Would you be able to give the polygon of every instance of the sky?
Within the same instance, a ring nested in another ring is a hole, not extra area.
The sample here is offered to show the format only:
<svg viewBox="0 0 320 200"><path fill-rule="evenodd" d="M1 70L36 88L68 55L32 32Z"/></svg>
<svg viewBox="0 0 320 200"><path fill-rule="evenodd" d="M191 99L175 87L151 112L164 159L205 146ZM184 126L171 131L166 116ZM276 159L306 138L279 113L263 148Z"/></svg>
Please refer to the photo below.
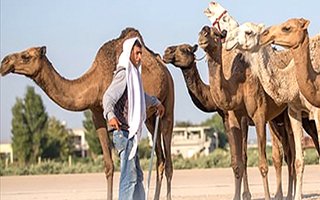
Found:
<svg viewBox="0 0 320 200"><path fill-rule="evenodd" d="M22 1L18 0L1 0L1 49L0 53L1 60L8 54L21 51L31 47L42 46L47 46L47 56L59 73L67 79L74 79L85 73L90 67L99 48L106 42L119 36L122 30L128 27L133 27L139 30L143 37L146 45L153 51L162 55L166 47L182 43L193 44L197 43L198 33L204 25L210 25L209 21L203 13L204 9L208 7L209 0L136 0L132 1L126 0L97 0L93 1L81 0L57 0L53 1L35 0ZM281 23L290 18L298 18L302 17L310 20L309 35L314 36L320 32L320 16L319 12L320 2L316 0L270 0L266 1L246 0L236 1L232 0L218 1L240 24L246 22L263 23L267 26ZM10 142L11 134L11 124L12 116L11 109L15 103L17 98L24 98L27 86L33 86L37 94L41 95L44 105L49 116L54 116L61 121L66 122L68 128L81 128L84 117L83 112L72 112L61 108L52 101L32 80L20 75L10 74L4 77L0 77L0 143ZM189 96L180 70L169 64L167 66L173 78L175 86L175 121L189 121L193 123L199 123L211 117L213 113L204 113L195 107ZM207 64L204 60L198 63L198 69L204 82L208 83ZM205 53L200 49L196 53L200 59ZM249 133L253 134L255 128L250 128Z"/></svg>

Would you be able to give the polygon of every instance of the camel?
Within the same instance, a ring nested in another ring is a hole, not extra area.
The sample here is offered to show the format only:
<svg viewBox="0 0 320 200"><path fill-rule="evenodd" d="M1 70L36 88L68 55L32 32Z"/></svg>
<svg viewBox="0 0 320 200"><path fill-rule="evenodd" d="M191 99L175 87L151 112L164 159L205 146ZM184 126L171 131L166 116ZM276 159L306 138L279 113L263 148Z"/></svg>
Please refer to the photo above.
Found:
<svg viewBox="0 0 320 200"><path fill-rule="evenodd" d="M310 132L317 148L319 155L320 155L318 138L319 136L319 119L320 110L312 105L300 94L297 82L292 69L295 65L295 62L291 61L288 66L284 66L280 69L274 67L274 62L271 61L273 50L271 46L261 47L259 45L259 39L261 34L264 29L264 25L251 23L247 22L240 26L229 32L229 36L226 42L226 48L229 50L236 48L245 55L247 59L251 64L253 74L258 77L265 91L274 99L279 103L288 103L290 122L291 120L296 151L296 158L295 163L300 162L303 164L302 150L301 146L302 130L302 116L308 117L315 122L317 129L315 132ZM295 164L295 170L297 173L297 188L295 198L297 199L301 198L302 174L304 168L299 165ZM292 198L292 190L288 190L288 198ZM300 116L294 120L295 116Z"/></svg>
<svg viewBox="0 0 320 200"><path fill-rule="evenodd" d="M204 10L204 14L208 17L209 20L212 24L212 26L217 28L220 32L223 30L229 31L234 29L239 26L238 22L235 20L233 18L224 7L223 7L218 3L213 1L209 3L209 7ZM226 40L228 36L227 34L226 38Z"/></svg>
<svg viewBox="0 0 320 200"><path fill-rule="evenodd" d="M310 49L308 31L307 29L311 21L302 18L300 19L295 19L293 18L279 25L271 27L263 33L263 40L269 43L273 43L284 47L290 49L294 59L296 79L301 92L309 102L315 106L320 107L320 77L319 73L315 71L314 67L320 67L320 60L319 56L312 56L314 62L311 62L310 53ZM320 48L320 35L319 35L313 39L317 42L312 42L312 50Z"/></svg>
<svg viewBox="0 0 320 200"><path fill-rule="evenodd" d="M270 195L267 176L268 168L266 161L265 146L266 148L266 130L265 126L266 122L274 118L282 112L286 108L286 104L276 104L264 91L257 77L253 76L250 67L250 63L246 62L245 57L241 54L237 54L235 51L226 53L222 48L220 33L216 28L210 28L206 25L199 34L199 43L201 47L206 53L208 61L209 73L210 77L211 93L218 106L219 107L228 110L236 110L244 106L255 125L256 126L259 152L259 169L262 176L265 194L265 199L270 199ZM232 75L227 79L225 78L224 70L231 67L236 67L239 71L234 71ZM233 60L232 66L229 66L225 60ZM240 63L246 63L244 65Z"/></svg>
<svg viewBox="0 0 320 200"><path fill-rule="evenodd" d="M23 75L34 80L54 102L65 109L72 111L82 111L88 109L92 110L94 124L102 147L105 166L105 173L107 181L107 199L112 200L113 192L113 176L114 170L113 161L111 155L111 142L107 133L106 121L103 116L102 97L112 80L113 72L116 68L117 61L122 51L122 45L125 39L138 36L143 44L142 69L142 76L144 89L148 94L156 96L162 103L165 107L165 113L159 124L159 132L162 136L163 142L159 136L156 144L157 166L157 179L154 199L159 199L162 179L164 170L167 180L167 199L171 199L171 183L173 171L171 156L171 143L173 124L174 94L174 85L171 75L159 56L154 53L145 46L139 31L133 28L126 28L117 39L114 39L107 42L100 48L90 69L84 75L77 79L73 80L68 80L57 73L50 61L46 56L46 47L38 47L30 48L24 51L6 56L1 63L0 72L2 76L12 73ZM150 133L154 134L155 110L154 108L147 111L147 116L146 125ZM164 147L162 148L162 142Z"/></svg>
<svg viewBox="0 0 320 200"><path fill-rule="evenodd" d="M219 3L211 2L208 8L203 12L213 24L213 26L222 30L226 30L228 32L232 31L240 25L234 19L227 11L226 9L222 7ZM288 91L285 87L277 87L276 84L263 84L263 86L267 93L277 102L289 101L295 96L294 92L289 93L291 95L288 95ZM291 60L292 60L292 56L290 52L286 51L275 51L270 48L268 51L271 55L270 64L279 68L286 67ZM309 133L316 144L316 146L319 153L319 149L317 143L317 137L316 133L317 133L314 123L310 122L307 118L303 118L302 121L305 129L309 130ZM319 61L318 50L319 46L320 36L318 35L311 39L311 43L310 48L312 56L312 60L316 60ZM287 85L288 87L292 84L296 84L296 82L288 83L288 81L284 81L282 85L283 86ZM275 86L276 88L272 91L276 91L279 93L272 95L268 92L273 90L270 87ZM281 79L282 75L277 76L279 81L278 83L282 83ZM287 94L286 96L282 95L276 95L278 94L282 94L282 90ZM277 191L276 196L283 193L281 191ZM227 34L227 41L230 34ZM278 73L274 73L273 75L278 75ZM268 79L270 80L265 81L272 81L272 79ZM266 90L267 87L269 87L269 90ZM274 154L274 147L273 152Z"/></svg>
<svg viewBox="0 0 320 200"><path fill-rule="evenodd" d="M242 119L248 118L246 110L242 110L242 112L226 111L222 114L221 111L215 104L210 94L210 86L203 83L200 77L196 66L194 53L198 47L185 44L180 45L167 47L163 56L164 62L173 64L175 67L180 68L182 72L190 95L195 105L202 110L199 105L199 101L203 102L205 103L209 101L212 109L211 111L218 111L224 122L225 128L228 138L230 146L231 152L232 167L234 170L236 178L239 175L237 169L236 163L241 159L241 154L240 150L235 150L241 148L239 141L241 141L239 134L234 131L231 132L228 121L234 121L242 117ZM243 148L242 152L244 168L244 175L243 179L244 183L243 199L250 199L251 195L249 190L247 178L246 173L246 155L247 133L248 128L247 124L241 124L242 128L242 144ZM269 122L273 135L285 135L282 137L286 137L286 133L287 129L283 128L286 124L290 130L290 123L288 125L288 120L285 122L286 115L287 115L285 110L281 115ZM282 163L282 156L272 156L276 166L281 169ZM237 185L238 182L236 180L236 193L241 191L240 185ZM286 142L289 140L284 139L283 146L290 146ZM194 101L193 96L198 96L197 101ZM230 119L235 116L237 117L234 119ZM273 143L278 144L275 140ZM281 157L281 161L277 159ZM280 171L280 177L281 175L281 170L277 170ZM275 137L272 137L273 141ZM279 151L275 153L281 153ZM238 161L234 160L238 158ZM235 134L234 136L232 132Z"/></svg>

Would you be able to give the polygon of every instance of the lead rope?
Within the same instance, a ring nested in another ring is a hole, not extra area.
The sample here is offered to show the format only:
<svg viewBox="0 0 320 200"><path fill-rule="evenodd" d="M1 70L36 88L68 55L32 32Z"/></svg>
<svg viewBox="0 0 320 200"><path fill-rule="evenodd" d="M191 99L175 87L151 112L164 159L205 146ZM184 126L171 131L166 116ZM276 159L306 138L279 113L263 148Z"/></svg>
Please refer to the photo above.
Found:
<svg viewBox="0 0 320 200"><path fill-rule="evenodd" d="M150 185L151 174L152 170L153 160L155 148L156 143L157 139L158 131L159 120L160 116L158 115L156 118L154 134L153 140L153 144L152 148L150 161L149 166L149 170L147 182L146 191L145 200L148 200L148 196Z"/></svg>
<svg viewBox="0 0 320 200"><path fill-rule="evenodd" d="M195 60L198 62L205 58L206 54L205 55L198 59L196 58Z"/></svg>

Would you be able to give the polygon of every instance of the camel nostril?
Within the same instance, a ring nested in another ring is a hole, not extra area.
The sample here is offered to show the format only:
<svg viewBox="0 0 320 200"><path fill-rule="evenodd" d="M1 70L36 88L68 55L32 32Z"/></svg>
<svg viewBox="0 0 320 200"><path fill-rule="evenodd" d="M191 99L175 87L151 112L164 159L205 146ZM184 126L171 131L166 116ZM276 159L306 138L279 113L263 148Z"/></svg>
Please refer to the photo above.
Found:
<svg viewBox="0 0 320 200"><path fill-rule="evenodd" d="M9 62L9 58L7 57L5 57L1 62L1 64L5 64Z"/></svg>

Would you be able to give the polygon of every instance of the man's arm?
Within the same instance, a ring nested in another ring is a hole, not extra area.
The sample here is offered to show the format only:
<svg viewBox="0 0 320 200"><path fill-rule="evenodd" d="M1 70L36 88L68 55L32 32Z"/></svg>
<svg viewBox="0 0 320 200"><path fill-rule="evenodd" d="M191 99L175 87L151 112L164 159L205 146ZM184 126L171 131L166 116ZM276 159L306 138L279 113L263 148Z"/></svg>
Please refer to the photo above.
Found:
<svg viewBox="0 0 320 200"><path fill-rule="evenodd" d="M110 85L106 91L105 91L102 102L104 111L103 114L105 118L109 120L115 117L114 110L115 105L121 97L126 87L126 82L125 77L126 79L125 70L126 69L118 69L120 70L116 71L112 81Z"/></svg>
<svg viewBox="0 0 320 200"><path fill-rule="evenodd" d="M157 114L161 116L159 117L162 117L164 113L165 109L161 102L161 101L158 100L157 97L153 96L149 96L149 95L145 93L145 97L146 107L147 109L152 106L156 106L157 108Z"/></svg>

